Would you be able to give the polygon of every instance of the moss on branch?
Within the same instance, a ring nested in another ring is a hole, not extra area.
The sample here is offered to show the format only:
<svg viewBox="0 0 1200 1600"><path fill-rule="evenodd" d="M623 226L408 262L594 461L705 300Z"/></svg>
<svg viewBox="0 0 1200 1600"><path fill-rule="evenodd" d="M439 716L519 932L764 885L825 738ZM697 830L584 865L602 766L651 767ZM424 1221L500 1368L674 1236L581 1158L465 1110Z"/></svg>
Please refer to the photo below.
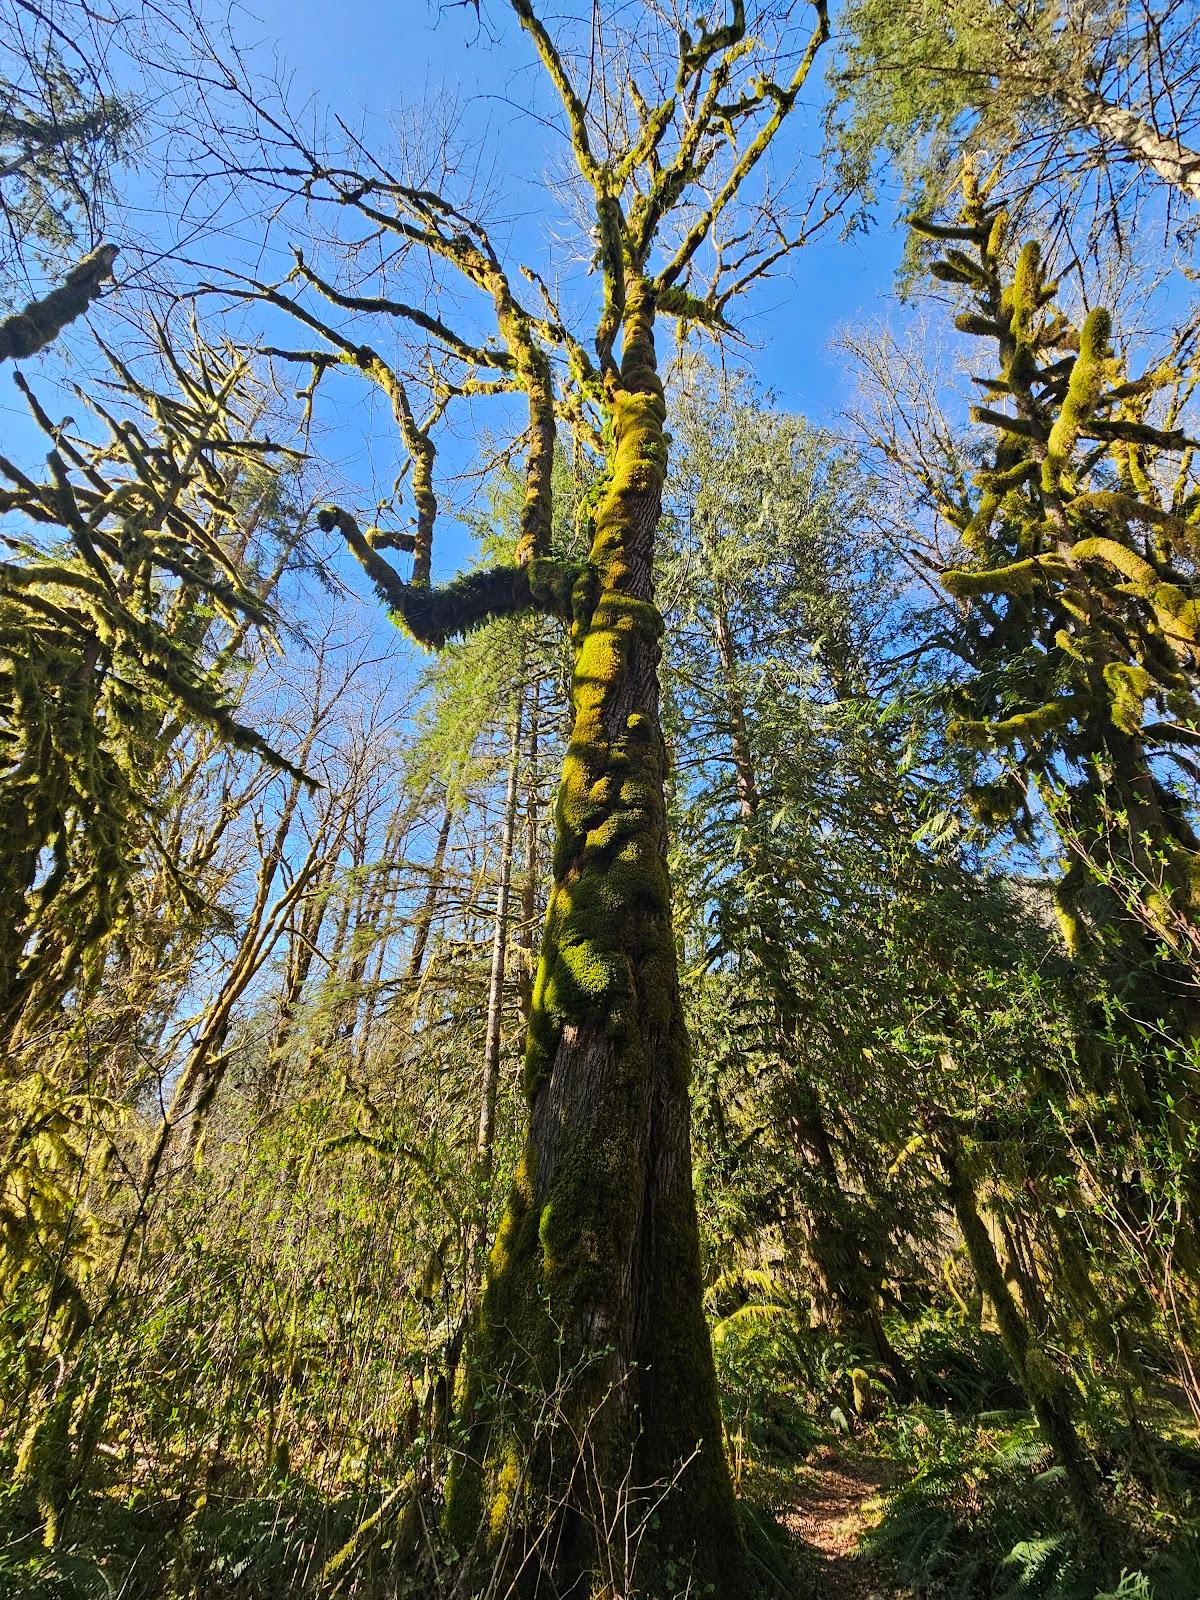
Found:
<svg viewBox="0 0 1200 1600"><path fill-rule="evenodd" d="M31 301L20 311L0 320L0 361L26 358L44 349L72 322L82 315L99 296L105 281L111 277L118 250L113 244L103 244L80 261L71 271L62 285L41 299Z"/></svg>
<svg viewBox="0 0 1200 1600"><path fill-rule="evenodd" d="M317 514L318 526L325 532L339 531L369 577L394 620L422 645L438 648L498 617L515 615L525 610L539 610L569 622L586 593L585 568L550 558L536 558L527 565L506 564L463 574L442 585L406 583L380 553L380 549L402 541L389 537L376 537L374 530L362 531L353 517L336 507L328 505Z"/></svg>

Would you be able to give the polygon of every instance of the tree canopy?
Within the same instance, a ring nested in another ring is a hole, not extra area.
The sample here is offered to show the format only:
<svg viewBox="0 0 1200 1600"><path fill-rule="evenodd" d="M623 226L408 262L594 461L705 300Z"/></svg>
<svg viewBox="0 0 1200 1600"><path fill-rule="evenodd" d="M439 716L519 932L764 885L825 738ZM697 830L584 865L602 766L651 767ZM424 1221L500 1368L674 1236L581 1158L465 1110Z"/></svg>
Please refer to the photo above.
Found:
<svg viewBox="0 0 1200 1600"><path fill-rule="evenodd" d="M0 27L0 541L0 908L0 1594L186 1600L708 1600L886 1593L893 1600L1181 1600L1200 1591L1200 917L1198 69L1194 4L731 0L710 8L485 0L462 9L281 7L278 51L242 11L177 0L128 14L77 0L18 0Z"/></svg>

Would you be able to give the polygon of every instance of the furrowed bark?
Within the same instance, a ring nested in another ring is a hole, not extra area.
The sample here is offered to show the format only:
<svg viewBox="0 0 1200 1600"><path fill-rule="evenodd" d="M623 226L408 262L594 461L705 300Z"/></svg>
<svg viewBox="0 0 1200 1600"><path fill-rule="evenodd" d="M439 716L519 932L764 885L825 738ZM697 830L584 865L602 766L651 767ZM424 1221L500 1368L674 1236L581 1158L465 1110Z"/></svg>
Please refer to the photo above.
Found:
<svg viewBox="0 0 1200 1600"><path fill-rule="evenodd" d="M524 1080L532 1111L527 1143L493 1253L473 1348L465 1416L473 1420L466 1450L450 1488L449 1524L461 1549L475 1549L482 1569L510 1574L517 1593L541 1597L625 1590L635 1575L610 1569L623 1537L647 1517L635 1577L639 1592L658 1597L689 1590L731 1598L744 1593L743 1551L726 1463L708 1330L703 1316L698 1235L691 1183L688 1044L681 1011L665 852L664 747L659 721L660 615L653 599L651 563L665 468L665 409L654 357L652 304L644 284L628 288L623 363L610 391L614 452L593 525L594 606L577 611L572 631L574 724L558 799L554 878L527 1044Z"/></svg>

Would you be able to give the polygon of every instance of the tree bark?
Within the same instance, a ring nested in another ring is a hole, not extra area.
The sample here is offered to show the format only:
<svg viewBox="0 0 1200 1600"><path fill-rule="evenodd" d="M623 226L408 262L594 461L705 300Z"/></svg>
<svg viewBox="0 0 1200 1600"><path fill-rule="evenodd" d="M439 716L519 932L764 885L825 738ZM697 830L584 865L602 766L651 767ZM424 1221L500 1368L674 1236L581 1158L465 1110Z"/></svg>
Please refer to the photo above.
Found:
<svg viewBox="0 0 1200 1600"><path fill-rule="evenodd" d="M488 1222L488 1190L492 1175L494 1138L498 1093L512 867L516 829L523 714L524 684L519 689L513 722L503 816L497 894L488 989L488 1000L476 1154L477 1199L478 1211L468 1266L464 1299L467 1316L473 1311L478 1293L480 1261L486 1245Z"/></svg>
<svg viewBox="0 0 1200 1600"><path fill-rule="evenodd" d="M1064 1475L1066 1492L1085 1556L1103 1562L1109 1540L1107 1521L1100 1497L1098 1472L1074 1422L1067 1380L1035 1343L1002 1269L993 1244L979 1211L973 1186L963 1167L956 1141L951 1137L943 1146L941 1158L949 1195L971 1265L981 1289L992 1302L1003 1344L1042 1433Z"/></svg>
<svg viewBox="0 0 1200 1600"><path fill-rule="evenodd" d="M517 1594L549 1598L627 1592L635 1586L650 1597L702 1592L729 1599L744 1594L743 1551L725 1457L710 1340L704 1317L697 1223L691 1181L688 1042L681 1009L665 850L664 747L659 721L660 614L653 600L652 560L665 468L665 407L653 347L653 304L643 281L626 284L624 352L619 373L610 374L613 454L594 520L592 605L575 605L572 735L559 792L553 884L526 1052L525 1085L532 1111L527 1143L493 1253L473 1347L465 1416L472 1420L466 1451L450 1485L449 1526L461 1549L474 1548L483 1570L508 1574Z"/></svg>
<svg viewBox="0 0 1200 1600"><path fill-rule="evenodd" d="M1200 205L1200 153L1185 146L1175 139L1162 135L1135 114L1110 102L1094 91L1083 87L1056 86L1052 91L1055 97L1086 126L1111 145L1117 145L1150 169L1167 184L1184 194L1194 203Z"/></svg>

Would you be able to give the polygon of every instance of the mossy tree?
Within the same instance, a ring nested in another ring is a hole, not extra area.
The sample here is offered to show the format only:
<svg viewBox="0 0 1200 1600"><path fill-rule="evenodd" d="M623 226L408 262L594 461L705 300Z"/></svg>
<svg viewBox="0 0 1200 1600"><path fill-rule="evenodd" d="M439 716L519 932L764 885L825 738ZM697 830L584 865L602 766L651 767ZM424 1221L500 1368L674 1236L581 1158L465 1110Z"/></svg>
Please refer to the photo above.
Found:
<svg viewBox="0 0 1200 1600"><path fill-rule="evenodd" d="M961 606L962 630L956 646L974 670L960 690L952 737L1002 755L1012 779L1024 779L1067 833L1073 861L1059 894L1069 944L1081 939L1074 896L1088 865L1130 894L1130 908L1152 940L1190 951L1200 935L1195 874L1197 840L1169 770L1191 781L1198 726L1195 549L1200 503L1183 413L1194 385L1186 344L1136 380L1127 378L1106 310L1094 308L1078 327L1055 306L1057 285L1048 279L1036 242L1024 245L1010 278L1005 268L1006 216L987 207L970 182L960 227L918 223L920 230L952 244L934 274L971 292L976 307L956 318L961 330L996 343L999 375L979 381L992 404L973 406L972 417L995 437L971 483L943 496L942 509L961 535L970 562L942 573L942 584ZM1005 795L994 789L975 795L977 806L1015 809L1033 797L1012 780Z"/></svg>
<svg viewBox="0 0 1200 1600"><path fill-rule="evenodd" d="M729 7L728 21L686 31L639 11L636 42L617 14L599 18L609 72L601 85L591 73L593 16L551 32L528 0L511 7L557 97L595 250L594 322L581 337L544 277L526 269L531 305L482 221L426 182L417 187L373 166L321 159L295 134L307 205L328 204L393 244L398 262L433 264L432 281L478 292L493 327L481 337L451 325L450 294L433 304L339 287L302 254L285 284L246 284L241 292L289 313L322 341L317 349L272 352L310 365L314 382L336 368L359 370L386 394L406 453L414 516L408 530L364 529L346 508L327 507L321 524L340 531L394 615L419 641L437 646L493 617L537 608L570 630L574 724L560 785L551 895L525 1050L528 1141L493 1254L471 1353L464 1454L451 1486L449 1520L456 1542L540 1594L598 1592L631 1576L609 1572L611 1518L626 1515L648 1592L742 1592L742 1549L725 1461L701 1284L689 1151L688 1044L680 1007L665 851L664 774L657 674L663 624L654 596L654 551L667 463L667 417L655 335L662 318L724 332L731 302L835 210L811 196L801 218L778 197L757 213L738 206L775 137L793 112L827 28L824 9ZM519 395L528 414L522 438L525 491L515 561L431 584L436 426L460 398ZM562 422L599 471L585 506L587 560L563 560L552 550L554 437ZM429 341L406 373L363 336L369 322ZM386 549L412 553L412 580L403 581Z"/></svg>
<svg viewBox="0 0 1200 1600"><path fill-rule="evenodd" d="M0 565L0 818L8 845L0 873L0 910L6 930L0 962L0 1277L6 1297L39 1303L39 1332L27 1344L26 1426L17 1473L36 1482L48 1541L54 1537L76 1467L96 1442L81 1436L77 1461L65 1433L73 1406L91 1379L79 1347L97 1308L83 1291L103 1231L82 1195L112 1159L126 1110L138 1091L127 1068L143 1021L149 963L166 964L171 932L221 920L200 889L207 858L189 861L173 825L205 766L209 738L287 770L297 786L307 780L234 711L232 666L238 647L271 617L264 579L247 555L254 529L278 494L279 449L257 432L261 399L245 356L208 345L194 327L190 351L158 326L161 371L144 377L101 345L109 375L80 398L93 426L54 421L21 373L15 379L48 450L43 476L0 457L0 515L7 558ZM139 950L148 904L156 915L154 948ZM121 1010L91 1004L104 987L122 996Z"/></svg>
<svg viewBox="0 0 1200 1600"><path fill-rule="evenodd" d="M271 615L239 557L237 531L252 515L236 506L240 479L269 467L279 447L254 434L251 372L244 358L197 341L185 356L160 329L161 349L172 383L157 388L110 352L111 390L85 400L105 435L97 441L54 422L22 375L15 378L49 447L43 480L0 456L0 504L9 559L0 564L0 738L5 771L3 824L8 846L0 879L0 906L8 933L0 959L0 1056L14 1048L22 1028L62 998L123 914L130 880L142 851L154 851L154 786L172 741L184 727L206 726L232 744L291 770L230 708L223 663L208 645L214 617L225 619L235 640Z"/></svg>
<svg viewBox="0 0 1200 1600"><path fill-rule="evenodd" d="M980 1211L969 1149L948 1118L938 1131L939 1156L948 1200L961 1233L966 1253L980 1286L990 1303L1010 1362L1060 1470L1085 1559L1096 1568L1096 1577L1115 1578L1109 1547L1111 1539L1100 1491L1100 1476L1075 1423L1075 1395L1070 1381L1033 1337Z"/></svg>
<svg viewBox="0 0 1200 1600"><path fill-rule="evenodd" d="M1164 1104L1194 1218L1197 1114L1187 1063L1187 1041L1195 1037L1194 983L1200 938L1199 845L1194 825L1195 747L1200 741L1196 565L1200 501L1186 425L1196 371L1187 339L1140 377L1128 378L1107 311L1094 308L1077 326L1060 308L1036 243L1027 243L1008 270L1006 217L968 179L961 219L953 225L918 224L946 250L934 273L969 293L974 306L957 317L958 328L995 346L999 371L981 382L988 403L973 407L972 416L991 439L971 477L952 475L936 491L943 516L960 533L965 559L941 575L960 612L945 638L969 669L954 691L950 736L980 753L969 802L982 823L1012 823L1029 838L1050 822L1063 852L1055 900L1067 945L1075 953L1108 951L1123 971L1126 1004L1151 1027L1165 1025L1184 1048L1154 1051L1146 1067L1148 1103Z"/></svg>

